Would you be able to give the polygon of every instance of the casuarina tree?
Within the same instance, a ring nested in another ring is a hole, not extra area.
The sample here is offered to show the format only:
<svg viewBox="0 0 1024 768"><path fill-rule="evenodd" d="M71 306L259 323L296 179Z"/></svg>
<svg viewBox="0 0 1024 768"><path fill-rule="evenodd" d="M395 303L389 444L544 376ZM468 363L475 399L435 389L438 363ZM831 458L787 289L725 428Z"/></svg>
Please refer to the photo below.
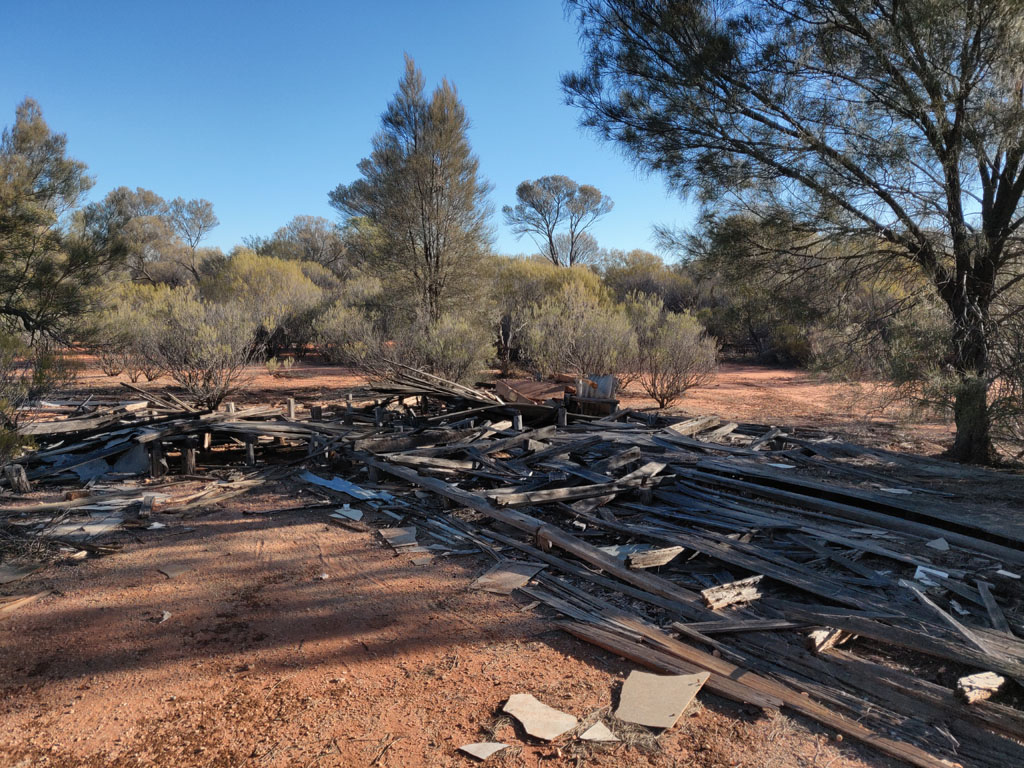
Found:
<svg viewBox="0 0 1024 768"><path fill-rule="evenodd" d="M1022 310L1007 299L1024 276L1019 235L1024 177L1024 32L1019 1L1007 0L754 0L737 4L713 0L569 0L567 7L578 23L585 52L584 68L562 79L569 101L582 109L584 123L623 147L642 167L664 174L672 186L726 213L737 208L770 219L784 217L819 241L873 243L869 257L881 265L898 261L919 269L948 312L948 354L957 432L952 454L962 461L987 462L991 451L990 387L996 377L991 354L1004 322Z"/></svg>
<svg viewBox="0 0 1024 768"><path fill-rule="evenodd" d="M469 120L453 86L445 80L426 98L422 73L407 55L405 72L396 94L381 118L381 128L373 138L371 155L359 163L360 178L350 184L341 184L329 194L330 204L340 212L344 223L366 236L352 238L367 267L394 288L412 291L422 313L432 322L473 295L481 285L475 274L489 247L491 235L487 220L491 211L486 200L491 187L478 176L478 158L472 153L468 137Z"/></svg>

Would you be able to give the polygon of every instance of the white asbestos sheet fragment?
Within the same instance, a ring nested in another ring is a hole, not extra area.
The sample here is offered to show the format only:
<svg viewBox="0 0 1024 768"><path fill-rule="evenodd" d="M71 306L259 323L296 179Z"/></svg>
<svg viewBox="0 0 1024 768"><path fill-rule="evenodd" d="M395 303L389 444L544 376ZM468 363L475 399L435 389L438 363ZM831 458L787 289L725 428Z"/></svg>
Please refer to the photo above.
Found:
<svg viewBox="0 0 1024 768"><path fill-rule="evenodd" d="M550 741L575 728L578 722L576 717L560 711L542 703L530 694L513 694L504 705L503 711L517 719L529 735L543 740Z"/></svg>
<svg viewBox="0 0 1024 768"><path fill-rule="evenodd" d="M655 728L672 728L710 676L708 672L684 675L658 675L633 670L623 685L616 717L623 721Z"/></svg>
<svg viewBox="0 0 1024 768"><path fill-rule="evenodd" d="M603 722L599 721L581 734L580 739L585 741L604 742L619 742L620 740Z"/></svg>
<svg viewBox="0 0 1024 768"><path fill-rule="evenodd" d="M482 742L480 743L473 743L465 745L459 747L459 750L483 762L496 753L510 746L504 743L490 742Z"/></svg>
<svg viewBox="0 0 1024 768"><path fill-rule="evenodd" d="M516 589L525 586L533 576L546 566L540 564L508 561L498 563L472 583L471 588L493 593L507 595Z"/></svg>

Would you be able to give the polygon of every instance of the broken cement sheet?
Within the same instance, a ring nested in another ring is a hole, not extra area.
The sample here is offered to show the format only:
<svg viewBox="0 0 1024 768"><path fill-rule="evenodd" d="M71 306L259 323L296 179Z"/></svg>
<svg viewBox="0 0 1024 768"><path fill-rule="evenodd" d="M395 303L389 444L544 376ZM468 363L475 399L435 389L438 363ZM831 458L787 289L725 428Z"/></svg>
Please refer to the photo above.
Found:
<svg viewBox="0 0 1024 768"><path fill-rule="evenodd" d="M351 508L347 503L343 507L336 509L328 516L337 519L353 521L360 521L364 515L361 510Z"/></svg>
<svg viewBox="0 0 1024 768"><path fill-rule="evenodd" d="M520 722L527 734L536 738L548 741L552 740L576 727L578 721L576 717L547 706L529 694L514 694L508 700L503 708L504 712L511 715Z"/></svg>
<svg viewBox="0 0 1024 768"><path fill-rule="evenodd" d="M0 584L5 584L13 582L23 578L38 570L40 566L34 565L27 565L21 566L6 564L0 564Z"/></svg>
<svg viewBox="0 0 1024 768"><path fill-rule="evenodd" d="M534 575L545 567L541 564L508 561L498 563L471 584L471 588L488 592L507 595L516 589L526 585Z"/></svg>
<svg viewBox="0 0 1024 768"><path fill-rule="evenodd" d="M457 749L479 760L483 761L501 750L506 749L509 745L503 743L491 742L484 742L480 743L474 743L461 746Z"/></svg>
<svg viewBox="0 0 1024 768"><path fill-rule="evenodd" d="M74 522L64 523L44 531L43 536L61 538L75 541L82 540L101 535L117 528L125 521L122 515L110 515L103 512L93 514L92 520L84 522Z"/></svg>
<svg viewBox="0 0 1024 768"><path fill-rule="evenodd" d="M182 564L171 564L162 566L158 570L168 578L173 578L189 571L190 570L189 566Z"/></svg>
<svg viewBox="0 0 1024 768"><path fill-rule="evenodd" d="M710 676L708 672L684 675L658 675L633 670L624 683L620 696L620 702L615 714L619 720L655 728L672 728Z"/></svg>
<svg viewBox="0 0 1024 768"><path fill-rule="evenodd" d="M358 500L368 501L375 500L391 501L395 497L384 491L371 491L363 488L342 478L334 477L330 479L325 479L306 471L298 478L306 482L340 492Z"/></svg>
<svg viewBox="0 0 1024 768"><path fill-rule="evenodd" d="M604 742L619 742L620 740L603 722L599 721L592 726L580 735L580 739L585 741Z"/></svg>
<svg viewBox="0 0 1024 768"><path fill-rule="evenodd" d="M406 547L417 546L416 535L417 531L416 526L402 527L380 529L380 533L385 540L396 550Z"/></svg>

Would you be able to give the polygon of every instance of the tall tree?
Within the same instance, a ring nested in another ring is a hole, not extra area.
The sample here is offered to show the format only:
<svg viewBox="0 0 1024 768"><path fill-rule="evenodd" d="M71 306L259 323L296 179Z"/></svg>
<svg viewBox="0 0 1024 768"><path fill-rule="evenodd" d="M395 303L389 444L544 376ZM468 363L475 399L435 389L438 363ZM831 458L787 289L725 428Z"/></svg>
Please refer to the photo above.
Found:
<svg viewBox="0 0 1024 768"><path fill-rule="evenodd" d="M471 150L467 133L470 124L454 87L445 79L427 100L424 91L424 77L407 55L405 72L395 96L382 116L381 128L373 138L371 155L359 162L360 179L330 191L329 201L348 224L355 218L363 231L372 231L373 246L366 255L369 267L391 282L403 278L417 297L420 308L431 321L436 321L456 302L473 293L480 281L472 280L492 237L487 222L491 210L486 200L491 186L478 177L479 162Z"/></svg>
<svg viewBox="0 0 1024 768"><path fill-rule="evenodd" d="M5 129L0 137L0 320L1 330L67 340L77 318L88 308L91 295L87 289L124 258L124 251L109 220L92 210L79 208L93 182L83 163L66 156L67 136L51 132L36 101L28 99L18 106L14 125Z"/></svg>
<svg viewBox="0 0 1024 768"><path fill-rule="evenodd" d="M578 21L587 61L583 69L562 79L569 101L583 109L584 123L624 147L642 166L664 173L672 186L726 210L729 203L769 219L782 211L806 232L831 241L874 242L869 257L881 264L899 259L919 269L948 310L949 363L955 375L954 409L957 432L952 454L963 461L987 462L991 453L989 390L994 377L991 353L1002 319L1021 310L1004 302L1023 275L1019 232L1024 178L1024 33L1018 0L753 0L749 2L617 0L571 0L566 4Z"/></svg>
<svg viewBox="0 0 1024 768"><path fill-rule="evenodd" d="M348 268L348 251L343 230L325 218L317 216L299 215L277 230L269 237L250 237L244 239L245 245L261 255L284 259L313 261L343 276Z"/></svg>
<svg viewBox="0 0 1024 768"><path fill-rule="evenodd" d="M219 249L199 248L200 244L210 230L218 224L211 202L201 199L185 200L179 197L169 202L154 192L141 188L118 187L107 194L102 201L88 205L86 209L92 215L107 222L127 253L127 266L132 280L152 284L184 285L198 282L203 274L203 265L215 256L221 256Z"/></svg>
<svg viewBox="0 0 1024 768"><path fill-rule="evenodd" d="M172 228L185 246L181 254L181 266L185 268L197 283L201 278L200 268L204 259L204 251L198 247L212 229L220 224L214 213L212 203L204 199L192 199L187 201L179 196L169 203L167 215Z"/></svg>
<svg viewBox="0 0 1024 768"><path fill-rule="evenodd" d="M592 260L597 254L596 241L587 231L598 219L610 212L615 203L593 185L581 185L564 175L548 175L535 180L521 182L516 189L516 206L504 206L502 210L507 224L517 236L530 235L554 265L572 266Z"/></svg>

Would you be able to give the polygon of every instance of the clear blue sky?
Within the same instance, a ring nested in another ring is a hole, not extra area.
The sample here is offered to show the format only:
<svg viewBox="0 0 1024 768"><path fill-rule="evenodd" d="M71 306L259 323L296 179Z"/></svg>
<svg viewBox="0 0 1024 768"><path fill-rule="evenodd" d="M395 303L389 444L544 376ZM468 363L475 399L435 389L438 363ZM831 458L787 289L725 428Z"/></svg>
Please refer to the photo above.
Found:
<svg viewBox="0 0 1024 768"><path fill-rule="evenodd" d="M456 85L472 122L471 139L484 175L494 184L494 208L513 202L515 186L524 179L558 172L599 187L616 201L615 210L592 230L602 246L616 248L652 247L651 224L690 224L693 207L666 193L662 179L639 174L617 149L578 129L577 112L563 103L558 77L581 62L575 31L557 0L429 2L411 0L367 2L195 2L0 0L0 125L11 125L16 105L27 96L37 99L51 128L67 134L71 155L87 163L96 180L93 200L120 185L149 188L162 196L211 199L221 223L206 243L228 249L249 234L268 234L298 213L335 217L326 195L336 184L357 178L356 163L369 152L370 139L403 71L403 52L413 56L431 88L444 76ZM496 213L497 250L507 253L533 252L532 243L514 238Z"/></svg>

